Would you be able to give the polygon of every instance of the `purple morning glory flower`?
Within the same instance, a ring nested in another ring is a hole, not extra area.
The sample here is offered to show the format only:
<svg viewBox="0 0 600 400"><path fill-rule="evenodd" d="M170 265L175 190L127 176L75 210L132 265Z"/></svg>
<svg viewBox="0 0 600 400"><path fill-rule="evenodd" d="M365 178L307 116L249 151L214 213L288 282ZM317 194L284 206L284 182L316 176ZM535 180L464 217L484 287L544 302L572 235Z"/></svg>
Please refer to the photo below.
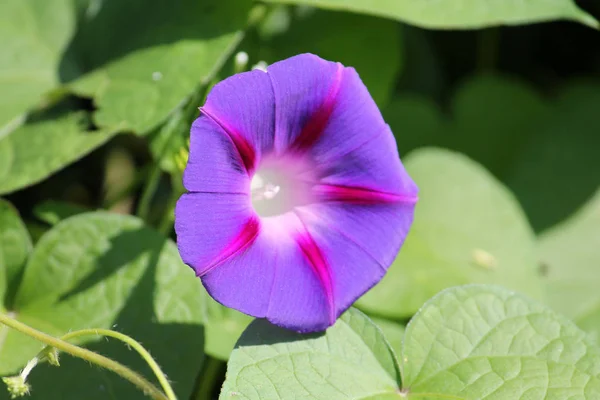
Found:
<svg viewBox="0 0 600 400"><path fill-rule="evenodd" d="M176 208L176 227L178 247L184 262L194 268L210 295L222 304L256 317L265 317L274 324L302 332L322 330L331 325L353 302L381 279L394 259L412 224L418 189L401 164L393 135L355 70L307 53L271 65L266 72L257 70L233 76L214 86L191 129L189 160L184 175L184 185L189 192L181 197Z"/></svg>

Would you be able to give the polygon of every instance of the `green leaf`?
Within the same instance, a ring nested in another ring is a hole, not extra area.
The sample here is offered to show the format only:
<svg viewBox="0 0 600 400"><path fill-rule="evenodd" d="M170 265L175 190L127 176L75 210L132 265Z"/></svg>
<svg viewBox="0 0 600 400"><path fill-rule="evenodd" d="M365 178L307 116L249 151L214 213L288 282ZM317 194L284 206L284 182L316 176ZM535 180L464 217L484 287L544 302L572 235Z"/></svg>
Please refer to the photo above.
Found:
<svg viewBox="0 0 600 400"><path fill-rule="evenodd" d="M0 309L7 288L13 284L21 269L24 266L32 246L31 239L27 230L16 209L7 201L0 199Z"/></svg>
<svg viewBox="0 0 600 400"><path fill-rule="evenodd" d="M462 399L466 400L519 399L572 399L591 400L600 398L600 350L586 338L586 334L569 321L541 304L501 287L472 285L446 290L430 300L408 325L404 341L403 364L403 383L409 399Z"/></svg>
<svg viewBox="0 0 600 400"><path fill-rule="evenodd" d="M588 332L600 343L600 292L597 287L600 279L600 189L595 196L577 213L571 218L559 225L543 233L539 238L540 256L547 276L546 283L548 298L548 303L555 309L566 315L582 328Z"/></svg>
<svg viewBox="0 0 600 400"><path fill-rule="evenodd" d="M86 131L87 115L82 112L77 112L63 115L55 119L50 119L29 123L17 129L0 139L0 194L12 192L38 182L71 163L82 157L104 143L114 135L115 130Z"/></svg>
<svg viewBox="0 0 600 400"><path fill-rule="evenodd" d="M80 95L93 98L98 110L94 116L95 123L102 127L112 127L122 123L126 129L139 133L146 133L159 124L203 83L207 82L234 50L241 39L251 4L249 0L222 1L218 0L197 1L193 0L170 2L163 0L136 0L124 2L117 0L108 0L103 2L97 14L82 25L73 45L80 57L80 63L87 73L69 86Z"/></svg>
<svg viewBox="0 0 600 400"><path fill-rule="evenodd" d="M534 90L522 82L504 76L485 75L473 77L459 87L452 99L452 118L445 118L433 103L421 97L407 95L399 96L384 110L383 114L395 134L400 151L404 153L416 148L426 146L441 146L462 152L482 164L498 177L504 178L522 149L526 147L539 121L547 116L549 107Z"/></svg>
<svg viewBox="0 0 600 400"><path fill-rule="evenodd" d="M203 362L203 308L207 295L192 270L182 263L174 243L147 227L137 218L101 212L80 214L61 222L41 238L29 260L15 302L15 312L18 319L49 334L60 335L73 330L85 328L114 328L142 342L156 358L167 374L173 378L176 392L180 398L189 398L196 376ZM44 367L43 373L33 374L31 382L34 388L33 398L47 398L48 393L61 393L62 399L143 399L144 395L114 374L87 367L85 362L64 356L59 369ZM0 348L0 375L14 373L41 348L40 344L14 331L8 331ZM87 344L91 349L99 351L151 376L150 372L135 352L127 351L121 343L100 341Z"/></svg>
<svg viewBox="0 0 600 400"><path fill-rule="evenodd" d="M70 217L86 212L90 211L89 209L80 205L61 201L47 200L40 204L35 206L33 212L38 219L50 225L55 225L61 221Z"/></svg>
<svg viewBox="0 0 600 400"><path fill-rule="evenodd" d="M75 25L74 14L70 0L3 0L0 4L0 14L3 22L0 26L0 36L2 40L2 50L0 54L0 117L0 138L11 129L9 125L16 124L26 111L41 102L42 96L59 84L58 69L63 51L71 38Z"/></svg>
<svg viewBox="0 0 600 400"><path fill-rule="evenodd" d="M287 32L274 38L267 45L271 48L262 55L266 61L270 63L299 54L309 52L329 60L340 62L344 65L354 67L378 104L382 105L388 102L402 65L401 54L401 35L399 24L372 17L315 10L317 11L298 16Z"/></svg>
<svg viewBox="0 0 600 400"><path fill-rule="evenodd" d="M600 146L600 136L597 131L600 124L600 115L598 105L600 101L600 85L595 80L570 83L551 104L550 112L546 114L532 127L529 139L522 148L505 180L518 197L536 231L543 231L567 218L592 198L599 185L600 158L597 150Z"/></svg>
<svg viewBox="0 0 600 400"><path fill-rule="evenodd" d="M405 326L398 322L387 319L376 317L369 316L374 323L379 327L395 352L398 356L402 354L402 345L405 332Z"/></svg>
<svg viewBox="0 0 600 400"><path fill-rule="evenodd" d="M336 10L349 11L395 19L422 27L442 29L469 28L478 28L501 25L512 25L563 19L576 21L595 28L599 26L598 22L589 14L577 7L574 1L567 0L534 1L528 2L481 0L472 0L459 4L451 0L441 0L437 2L424 2L417 0L376 0L372 1L356 0L265 0L273 3L300 4Z"/></svg>
<svg viewBox="0 0 600 400"><path fill-rule="evenodd" d="M398 256L381 282L358 301L359 307L374 313L390 317L408 317L418 310L424 302L444 288L469 283L495 283L530 294L535 297L541 297L541 283L538 275L534 236L525 216L511 193L478 164L457 153L439 149L422 149L412 153L404 159L407 170L420 188L414 223Z"/></svg>
<svg viewBox="0 0 600 400"><path fill-rule="evenodd" d="M257 320L251 324L241 337L229 360L226 380L222 389L220 399L276 399L291 398L314 399L373 399L396 398L399 385L399 370L393 351L379 329L365 315L354 309L350 309L333 326L323 333L303 335L274 326L263 320Z"/></svg>

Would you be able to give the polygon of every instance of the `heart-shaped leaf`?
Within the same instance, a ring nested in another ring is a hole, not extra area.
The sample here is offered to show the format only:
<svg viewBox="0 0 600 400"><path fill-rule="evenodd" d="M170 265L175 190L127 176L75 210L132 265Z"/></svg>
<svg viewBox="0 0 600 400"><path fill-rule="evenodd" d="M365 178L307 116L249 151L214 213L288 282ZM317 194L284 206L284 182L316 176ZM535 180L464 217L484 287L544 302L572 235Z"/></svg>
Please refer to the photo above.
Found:
<svg viewBox="0 0 600 400"><path fill-rule="evenodd" d="M407 398L435 400L449 399L478 400L572 399L591 400L600 398L600 350L586 338L586 334L565 318L558 315L543 305L503 288L479 285L447 289L428 302L415 316L407 327L402 355L404 392Z"/></svg>
<svg viewBox="0 0 600 400"><path fill-rule="evenodd" d="M229 360L227 376L220 396L221 400L241 398L262 400L291 398L336 400L341 399L396 399L399 386L399 372L396 358L389 344L378 327L363 314L355 309L350 309L326 332L318 334L300 334L276 327L264 320L257 320L250 325L240 339Z"/></svg>

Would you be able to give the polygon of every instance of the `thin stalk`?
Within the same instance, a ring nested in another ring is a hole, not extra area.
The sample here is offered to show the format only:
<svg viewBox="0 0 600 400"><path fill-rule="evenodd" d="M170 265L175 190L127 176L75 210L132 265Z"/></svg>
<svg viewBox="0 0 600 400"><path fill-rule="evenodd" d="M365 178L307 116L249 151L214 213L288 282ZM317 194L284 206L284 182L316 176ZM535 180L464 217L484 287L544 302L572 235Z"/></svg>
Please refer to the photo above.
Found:
<svg viewBox="0 0 600 400"><path fill-rule="evenodd" d="M4 313L0 313L0 323L20 332L60 351L85 360L101 367L112 371L133 384L137 387L144 393L156 400L171 400L163 393L153 384L136 372L121 364L115 361L91 351L72 344L44 333L28 326L12 318Z"/></svg>
<svg viewBox="0 0 600 400"><path fill-rule="evenodd" d="M138 353L151 368L162 387L169 400L176 400L176 396L163 371L150 354L139 342L128 336L116 331L105 329L83 329L76 331L70 332L61 337L61 340L67 340L83 336L91 336L89 335L111 337L121 341L138 352Z"/></svg>

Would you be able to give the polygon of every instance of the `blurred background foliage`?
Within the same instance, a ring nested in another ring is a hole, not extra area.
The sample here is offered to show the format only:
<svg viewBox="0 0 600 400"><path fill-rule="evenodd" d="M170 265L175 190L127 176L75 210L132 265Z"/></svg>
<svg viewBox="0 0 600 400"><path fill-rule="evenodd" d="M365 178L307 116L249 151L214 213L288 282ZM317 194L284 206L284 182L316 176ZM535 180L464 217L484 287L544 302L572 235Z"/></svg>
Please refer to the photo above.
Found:
<svg viewBox="0 0 600 400"><path fill-rule="evenodd" d="M211 398L219 389L227 357L250 318L212 302L190 270L182 264L174 246L173 205L182 191L180 169L191 122L211 85L241 69L234 57L240 50L248 54L248 68L308 51L356 68L394 132L403 162L422 190L414 225L403 249L384 280L356 304L387 332L394 347L400 349L404 324L431 296L450 286L471 283L497 283L542 300L577 323L593 337L600 337L600 62L599 3L592 0L526 3L469 0L461 10L450 0L442 1L433 9L415 1L273 0L263 3L241 0L6 0L0 3L0 94L0 239L0 307L30 325L56 335L81 327L116 327L146 344L173 380L179 398ZM42 367L32 375L33 398L82 399L139 398L138 392L113 376L70 358L58 369ZM0 375L14 373L40 349L40 344L0 326ZM88 346L145 372L137 357L116 344L94 340ZM0 389L0 400L9 396Z"/></svg>

